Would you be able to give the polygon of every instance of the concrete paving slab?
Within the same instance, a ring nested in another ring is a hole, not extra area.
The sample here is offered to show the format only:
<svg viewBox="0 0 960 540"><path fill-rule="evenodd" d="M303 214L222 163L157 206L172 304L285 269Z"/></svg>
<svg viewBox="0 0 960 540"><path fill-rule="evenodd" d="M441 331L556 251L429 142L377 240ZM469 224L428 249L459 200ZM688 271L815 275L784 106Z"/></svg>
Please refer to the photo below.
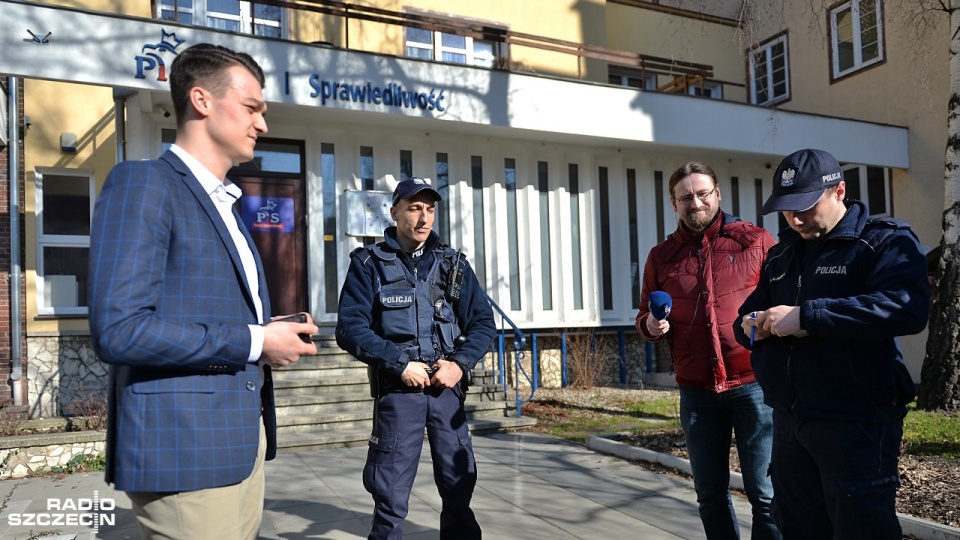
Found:
<svg viewBox="0 0 960 540"><path fill-rule="evenodd" d="M692 483L684 478L654 473L628 462L547 435L531 433L505 433L473 436L480 476L472 505L487 538L521 540L641 538L654 540L703 539ZM361 476L366 454L366 448L343 448L281 455L266 464L267 479L261 540L354 540L367 538L373 502L362 486ZM47 540L123 540L140 538L127 496L104 483L102 472L0 481L0 540L24 540L41 537ZM405 538L417 540L439 540L439 500L433 480L429 451L425 446L411 500L411 512L404 526ZM92 499L95 495L111 509L97 512L82 509L71 513L73 520L111 517L95 535L91 524L37 525L36 518L52 504L61 506ZM735 497L737 514L749 518L749 504ZM749 523L741 523L741 536L749 539ZM936 539L960 540L938 531ZM27 515L33 515L33 524L24 524Z"/></svg>
<svg viewBox="0 0 960 540"><path fill-rule="evenodd" d="M655 540L704 539L691 482L684 478L654 473L614 456L606 455L547 435L531 433L499 433L474 436L479 478L472 505L487 538L521 540L641 538ZM261 540L355 540L367 537L373 502L362 486L361 475L367 449L354 447L280 455L266 465L267 481L263 522L260 536ZM104 483L102 472L0 481L0 540L24 540L41 537L47 540L124 540L140 538L127 496ZM433 480L429 452L425 445L411 500L411 511L405 526L405 538L416 540L439 540L439 500ZM924 540L960 540L960 531L902 516L911 533ZM749 505L744 498L734 497L743 538L750 538ZM49 511L50 506L62 508L92 500L96 496L103 507L99 510ZM65 524L43 524L40 515L60 512ZM89 522L95 516L102 521L96 536Z"/></svg>

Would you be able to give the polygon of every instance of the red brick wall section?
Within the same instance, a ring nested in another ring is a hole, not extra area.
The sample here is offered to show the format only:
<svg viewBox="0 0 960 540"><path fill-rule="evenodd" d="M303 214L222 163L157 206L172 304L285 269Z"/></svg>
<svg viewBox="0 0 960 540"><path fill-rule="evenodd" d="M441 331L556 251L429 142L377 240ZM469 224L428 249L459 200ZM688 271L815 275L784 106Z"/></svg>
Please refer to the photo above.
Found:
<svg viewBox="0 0 960 540"><path fill-rule="evenodd" d="M12 357L11 352L11 323L10 310L11 302L10 279L11 260L9 178L9 146L0 150L0 407L11 405L13 401L10 377ZM25 325L26 317L25 278L23 274L24 248L23 189L23 151L21 142L19 157L19 166L20 176L18 180L19 188L20 213L19 218L20 238L21 292L20 298L21 312L21 357L24 363L22 375L26 376L26 340ZM18 123L23 113L23 80L18 78ZM0 75L0 86L4 87L0 98L8 100L8 78ZM26 400L26 384L22 383L23 395Z"/></svg>

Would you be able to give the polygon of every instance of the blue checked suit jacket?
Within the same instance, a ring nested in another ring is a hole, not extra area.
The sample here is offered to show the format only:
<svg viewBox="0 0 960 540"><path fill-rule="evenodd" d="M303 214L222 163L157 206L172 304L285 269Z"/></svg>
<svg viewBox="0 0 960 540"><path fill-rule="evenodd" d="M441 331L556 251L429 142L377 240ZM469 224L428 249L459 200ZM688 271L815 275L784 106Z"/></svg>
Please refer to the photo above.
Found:
<svg viewBox="0 0 960 540"><path fill-rule="evenodd" d="M106 480L120 490L156 492L189 491L238 483L250 475L257 455L262 398L271 457L275 450L275 422L272 385L268 366L262 379L257 364L247 362L251 340L247 325L259 322L236 247L213 202L184 163L169 151L156 160L123 162L114 167L96 201L91 233L89 304L92 342L99 358L110 365ZM242 222L240 226L256 258L265 320L269 319L269 303L261 260Z"/></svg>

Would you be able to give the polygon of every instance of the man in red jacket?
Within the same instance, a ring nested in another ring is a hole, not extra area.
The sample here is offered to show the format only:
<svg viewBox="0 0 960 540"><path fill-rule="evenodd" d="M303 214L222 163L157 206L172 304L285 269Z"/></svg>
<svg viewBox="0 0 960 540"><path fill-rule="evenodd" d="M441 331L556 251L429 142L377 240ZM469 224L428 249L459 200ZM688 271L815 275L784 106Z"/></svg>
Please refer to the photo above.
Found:
<svg viewBox="0 0 960 540"><path fill-rule="evenodd" d="M646 262L636 327L641 336L653 342L667 335L680 391L680 417L692 470L701 519L708 539L739 539L739 529L729 493L729 450L732 432L735 436L745 490L753 510L752 539L781 539L769 513L773 490L768 473L772 442L772 410L763 403L763 394L754 377L749 351L736 342L732 327L740 305L755 288L767 250L776 243L771 235L764 229L720 211L721 195L715 172L706 164L690 161L674 171L669 181L670 201L679 218L678 229L650 251ZM649 296L659 290L673 297L669 316L659 321L649 310Z"/></svg>

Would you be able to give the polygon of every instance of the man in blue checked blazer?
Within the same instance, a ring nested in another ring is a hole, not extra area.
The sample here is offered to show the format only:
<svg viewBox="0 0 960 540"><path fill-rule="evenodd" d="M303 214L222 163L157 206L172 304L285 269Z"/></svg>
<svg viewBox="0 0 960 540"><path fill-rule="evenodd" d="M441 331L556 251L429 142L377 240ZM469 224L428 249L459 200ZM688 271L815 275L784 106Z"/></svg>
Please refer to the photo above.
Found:
<svg viewBox="0 0 960 540"><path fill-rule="evenodd" d="M225 178L232 165L253 159L257 136L266 132L263 71L249 55L202 43L180 53L171 66L171 91L177 118L176 144L157 160L119 163L110 173L96 202L91 239L91 333L97 355L110 366L106 481L129 494L144 538L248 539L258 536L263 504L263 462L275 453L275 422L271 368L282 367L316 351L315 345L298 337L318 331L307 313L302 322L270 322L270 307L260 256L233 206L241 190Z"/></svg>

